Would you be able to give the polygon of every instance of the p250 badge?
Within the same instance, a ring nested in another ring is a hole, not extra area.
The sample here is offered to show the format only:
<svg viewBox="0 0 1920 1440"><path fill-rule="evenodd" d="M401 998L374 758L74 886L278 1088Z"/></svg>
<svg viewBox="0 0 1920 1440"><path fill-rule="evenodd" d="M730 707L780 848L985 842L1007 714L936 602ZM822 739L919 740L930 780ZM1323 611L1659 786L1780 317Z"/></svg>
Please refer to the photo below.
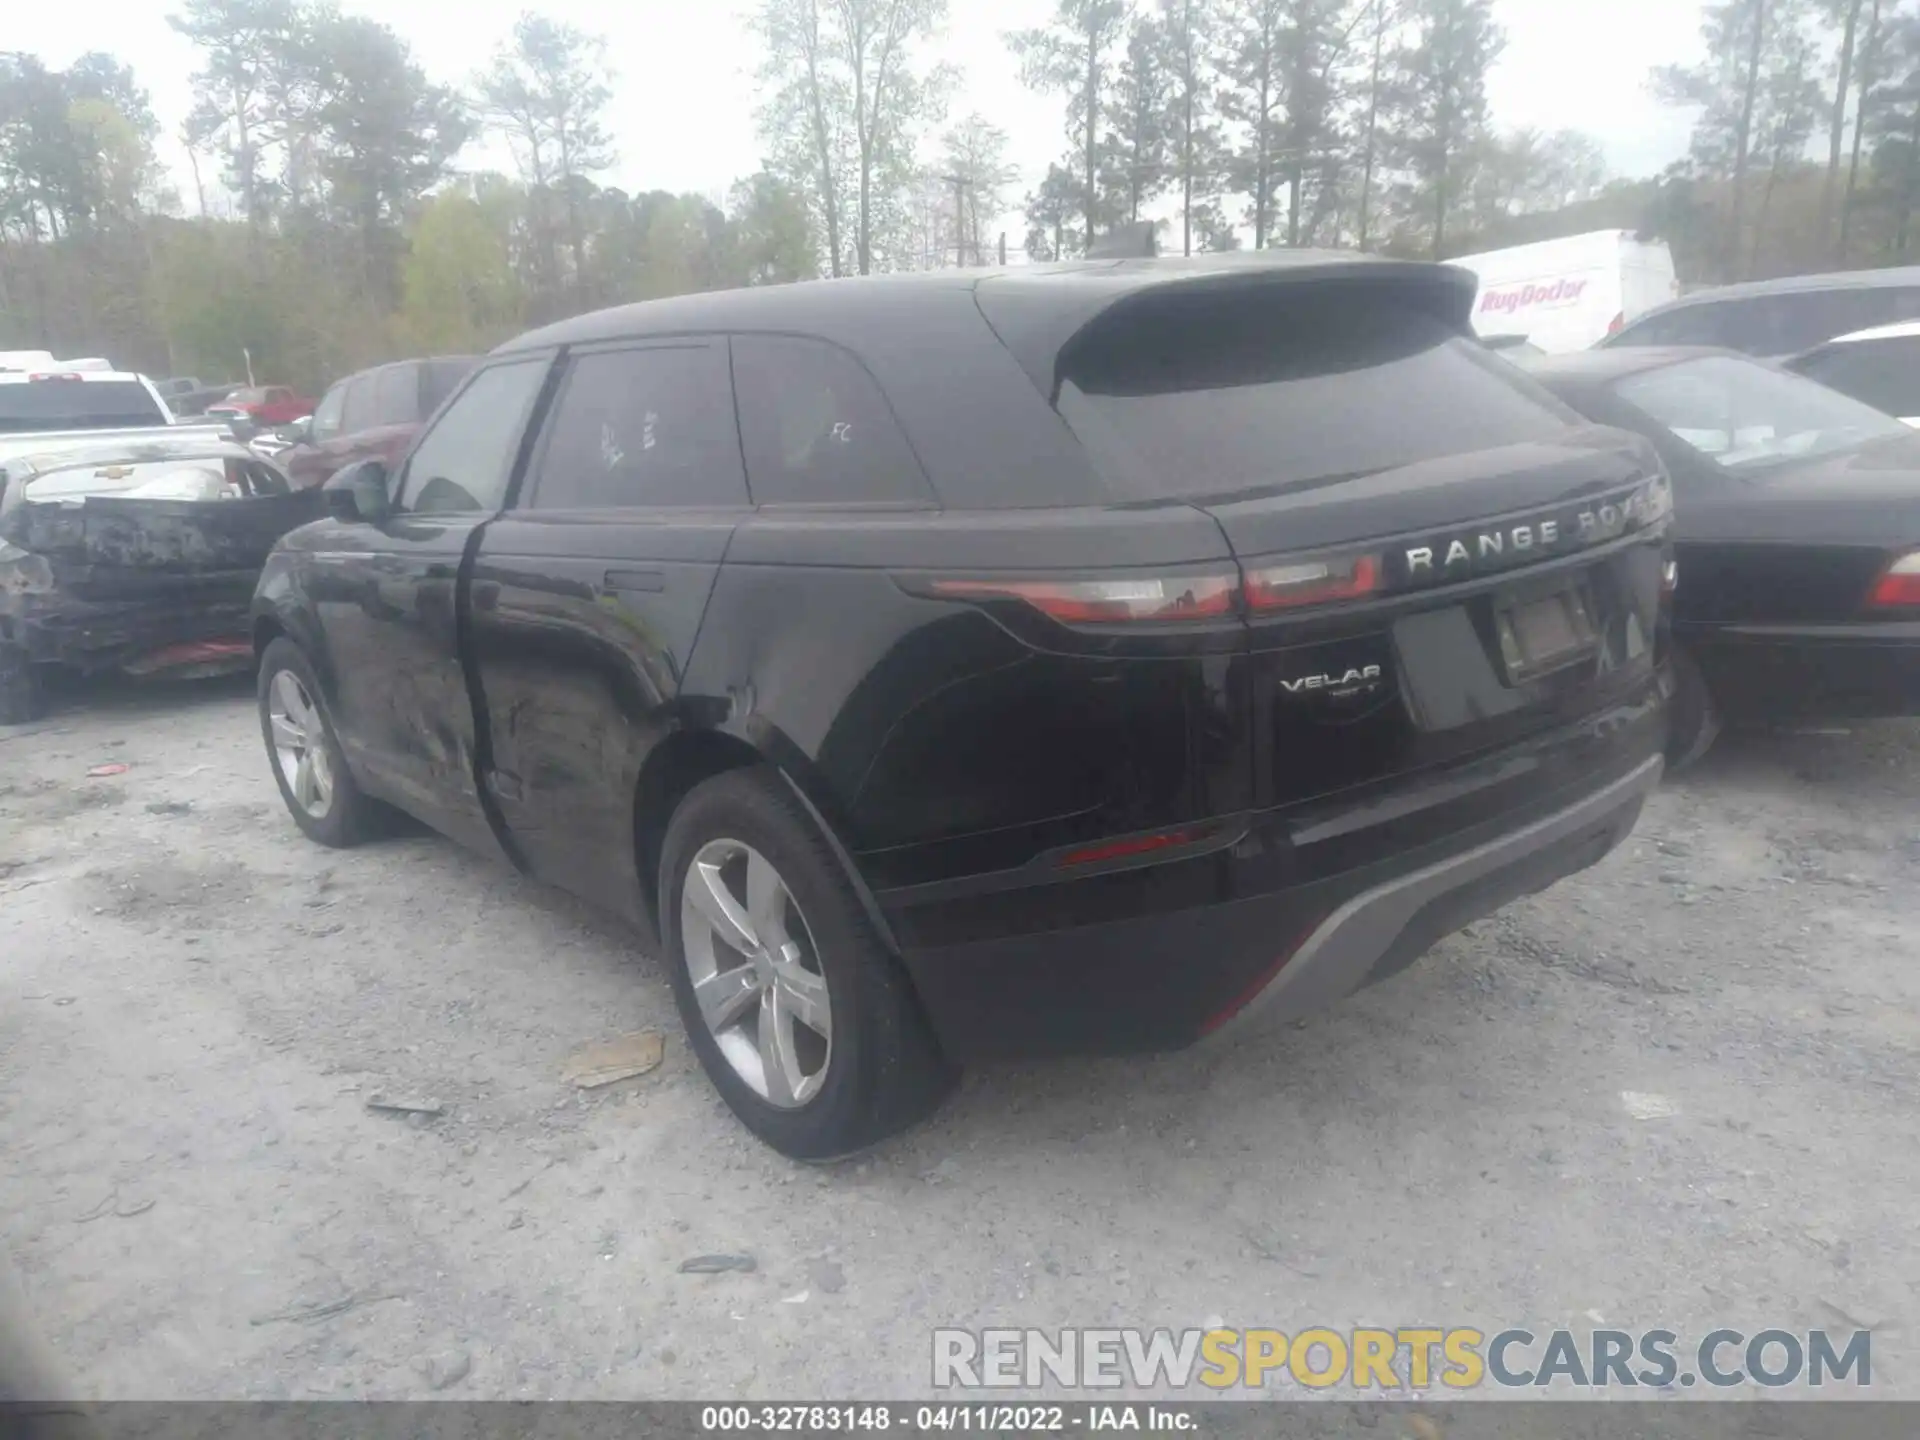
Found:
<svg viewBox="0 0 1920 1440"><path fill-rule="evenodd" d="M1380 687L1383 669L1377 664L1368 664L1342 671L1312 674L1281 680L1281 685L1288 693L1296 695L1323 694L1333 698L1344 698L1372 692Z"/></svg>

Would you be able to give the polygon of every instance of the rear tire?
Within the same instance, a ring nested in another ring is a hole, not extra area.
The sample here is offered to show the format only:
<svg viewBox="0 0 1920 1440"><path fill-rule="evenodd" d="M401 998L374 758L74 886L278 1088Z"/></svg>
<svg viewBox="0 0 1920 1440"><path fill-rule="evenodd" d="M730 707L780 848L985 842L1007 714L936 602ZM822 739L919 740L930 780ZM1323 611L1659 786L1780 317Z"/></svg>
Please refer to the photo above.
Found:
<svg viewBox="0 0 1920 1440"><path fill-rule="evenodd" d="M0 646L0 724L27 724L42 718L45 712L45 698L40 672L28 659L24 651L13 645Z"/></svg>
<svg viewBox="0 0 1920 1440"><path fill-rule="evenodd" d="M305 652L285 636L271 642L262 655L256 682L259 714L270 767L291 817L309 838L329 847L344 848L358 844L376 831L377 805L360 791L348 768L324 704L317 679Z"/></svg>
<svg viewBox="0 0 1920 1440"><path fill-rule="evenodd" d="M783 782L769 771L753 768L726 772L695 787L675 811L663 842L659 894L663 946L676 1000L691 1046L730 1109L762 1140L791 1159L831 1160L871 1147L937 1109L955 1080L898 962L878 936L836 855ZM723 940L728 914L745 922L730 932L741 944Z"/></svg>
<svg viewBox="0 0 1920 1440"><path fill-rule="evenodd" d="M1669 735L1667 747L1667 767L1669 772L1678 771L1698 761L1714 743L1722 727L1720 715L1697 663L1686 651L1676 647L1671 656L1676 690L1669 704Z"/></svg>

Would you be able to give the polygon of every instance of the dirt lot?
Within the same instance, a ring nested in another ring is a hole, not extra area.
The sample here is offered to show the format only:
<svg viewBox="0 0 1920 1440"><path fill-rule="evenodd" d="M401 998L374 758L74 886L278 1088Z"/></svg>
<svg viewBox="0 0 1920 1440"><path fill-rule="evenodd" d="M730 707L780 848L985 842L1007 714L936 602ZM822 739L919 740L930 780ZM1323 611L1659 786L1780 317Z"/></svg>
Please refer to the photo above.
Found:
<svg viewBox="0 0 1920 1440"><path fill-rule="evenodd" d="M648 1397L917 1395L927 1390L933 1325L1444 1324L1706 1329L1873 1325L1875 1391L1920 1395L1910 1324L1920 1298L1915 1101L1920 1039L1920 726L1733 742L1655 798L1634 840L1604 866L1457 936L1407 974L1322 1017L1225 1054L976 1073L936 1121L863 1161L823 1170L790 1165L744 1136L685 1051L662 972L619 931L566 899L421 834L342 855L307 844L281 812L244 686L96 695L87 708L0 739L0 1226L48 1338L91 1397ZM667 1032L666 1063L652 1076L585 1093L561 1078L580 1046L647 1026ZM434 1098L445 1114L427 1121L370 1111L373 1095ZM680 1274L689 1256L751 1254L751 1273Z"/></svg>

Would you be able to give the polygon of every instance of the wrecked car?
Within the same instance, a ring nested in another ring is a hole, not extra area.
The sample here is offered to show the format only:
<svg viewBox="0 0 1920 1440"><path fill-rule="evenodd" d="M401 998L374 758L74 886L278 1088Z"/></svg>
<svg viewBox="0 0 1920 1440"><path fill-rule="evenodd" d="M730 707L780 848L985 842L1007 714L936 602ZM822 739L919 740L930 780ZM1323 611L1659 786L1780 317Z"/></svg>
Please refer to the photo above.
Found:
<svg viewBox="0 0 1920 1440"><path fill-rule="evenodd" d="M266 556L281 535L319 515L318 492L295 492L281 470L237 442L202 436L12 458L0 494L0 723L23 723L42 713L46 671L200 674L246 669L250 662L248 614L253 588Z"/></svg>

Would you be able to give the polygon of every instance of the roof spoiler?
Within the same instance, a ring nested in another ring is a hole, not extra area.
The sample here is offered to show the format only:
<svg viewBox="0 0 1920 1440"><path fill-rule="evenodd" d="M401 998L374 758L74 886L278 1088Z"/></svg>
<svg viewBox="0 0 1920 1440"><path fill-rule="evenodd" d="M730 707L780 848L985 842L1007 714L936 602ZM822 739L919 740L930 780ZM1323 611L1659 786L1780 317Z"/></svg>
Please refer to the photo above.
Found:
<svg viewBox="0 0 1920 1440"><path fill-rule="evenodd" d="M1086 259L1098 259L1154 258L1158 256L1157 227L1153 222L1138 222L1118 227L1093 241L1088 248Z"/></svg>

